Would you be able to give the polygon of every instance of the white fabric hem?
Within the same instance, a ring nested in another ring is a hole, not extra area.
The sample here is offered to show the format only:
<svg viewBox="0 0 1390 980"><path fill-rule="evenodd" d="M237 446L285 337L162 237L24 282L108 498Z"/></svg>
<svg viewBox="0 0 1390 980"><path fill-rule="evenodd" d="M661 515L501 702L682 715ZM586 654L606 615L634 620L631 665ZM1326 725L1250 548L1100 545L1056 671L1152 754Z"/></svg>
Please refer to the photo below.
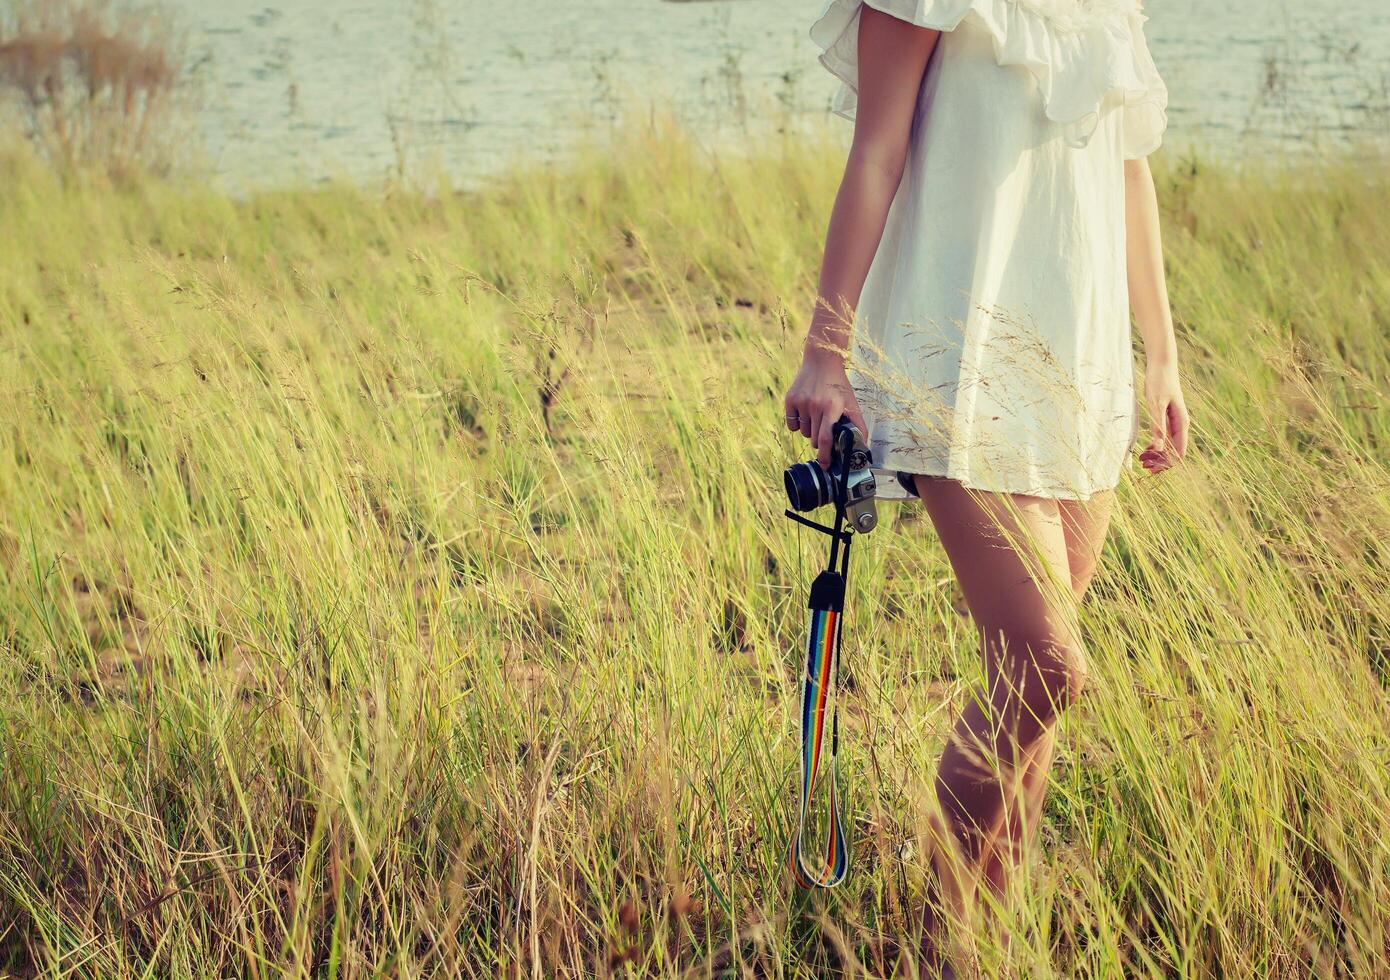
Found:
<svg viewBox="0 0 1390 980"><path fill-rule="evenodd" d="M914 470L872 467L879 490L875 495L876 500L894 502L918 500L917 496L906 491L898 480L898 473L908 476L918 475L951 480L967 488L983 492L1026 495L1040 498L1084 502L1099 493L1115 490L1120 482L1118 475L1114 482L1096 484L1086 488L1043 486L1033 483L1016 482L1007 480L977 480L953 467L922 469L919 463ZM883 493L883 487L892 487L893 493Z"/></svg>

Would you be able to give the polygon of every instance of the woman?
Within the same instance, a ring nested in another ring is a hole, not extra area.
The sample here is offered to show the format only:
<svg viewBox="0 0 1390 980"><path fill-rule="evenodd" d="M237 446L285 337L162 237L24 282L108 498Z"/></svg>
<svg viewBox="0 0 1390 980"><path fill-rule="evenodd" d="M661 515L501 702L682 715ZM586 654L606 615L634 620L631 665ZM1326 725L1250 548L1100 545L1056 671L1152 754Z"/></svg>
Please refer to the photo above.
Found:
<svg viewBox="0 0 1390 980"><path fill-rule="evenodd" d="M1075 629L1075 606L1087 589L1107 530L1113 494L1138 432L1128 315L1133 311L1145 353L1144 388L1153 437L1139 458L1148 471L1162 472L1185 454L1189 432L1164 277L1154 185L1147 160L1165 130L1167 92L1148 51L1138 0L831 0L810 30L826 67L842 79L833 110L854 122L853 141L829 224L816 302L799 371L785 396L786 425L811 439L823 465L829 463L831 426L844 413L870 435L881 499L921 498L935 526L980 633L986 684L957 722L939 763L934 868L945 899L963 916L983 894L1001 895L1039 822L1058 715L1083 690L1087 664Z"/></svg>

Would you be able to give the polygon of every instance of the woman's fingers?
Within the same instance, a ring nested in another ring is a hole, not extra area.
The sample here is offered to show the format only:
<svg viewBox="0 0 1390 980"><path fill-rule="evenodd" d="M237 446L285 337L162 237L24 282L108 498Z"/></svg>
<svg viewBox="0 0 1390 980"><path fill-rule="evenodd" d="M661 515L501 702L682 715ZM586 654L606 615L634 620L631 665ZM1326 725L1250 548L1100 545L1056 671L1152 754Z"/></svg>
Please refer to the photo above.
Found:
<svg viewBox="0 0 1390 980"><path fill-rule="evenodd" d="M867 441L868 437L868 429L856 401L852 400L844 407L843 412L858 429Z"/></svg>
<svg viewBox="0 0 1390 980"><path fill-rule="evenodd" d="M1153 473L1158 473L1168 468L1170 464L1165 454L1152 442L1140 455L1140 460L1145 469Z"/></svg>
<svg viewBox="0 0 1390 980"><path fill-rule="evenodd" d="M809 436L810 413L806 406L807 399L794 389L785 398L785 421L789 430L794 432L799 431L804 435Z"/></svg>
<svg viewBox="0 0 1390 980"><path fill-rule="evenodd" d="M1180 400L1175 400L1169 404L1169 435L1179 459L1185 455L1188 443L1188 431L1189 423L1185 404Z"/></svg>
<svg viewBox="0 0 1390 980"><path fill-rule="evenodd" d="M834 426L843 413L839 399L833 397L819 405L816 409L815 437L812 442L817 451L817 459L823 467L828 467L831 462Z"/></svg>
<svg viewBox="0 0 1390 980"><path fill-rule="evenodd" d="M1140 457L1142 465L1151 472L1157 474L1169 469L1184 457L1189 443L1189 420L1183 399L1179 396L1161 399L1151 407L1153 438Z"/></svg>
<svg viewBox="0 0 1390 980"><path fill-rule="evenodd" d="M809 394L800 394L795 388L784 397L784 419L790 431L799 431L810 440L821 465L828 467L832 462L834 426L842 416L846 416L866 435L867 428L856 401L852 397L847 398L835 388L827 392L824 387Z"/></svg>
<svg viewBox="0 0 1390 980"><path fill-rule="evenodd" d="M1151 441L1139 458L1143 466L1152 473L1160 473L1172 463L1169 457L1168 426L1168 399L1162 398L1150 404Z"/></svg>
<svg viewBox="0 0 1390 980"><path fill-rule="evenodd" d="M818 461L824 466L828 464L828 452L822 451L821 446L823 439L824 422L826 411L824 405L815 405L811 410L814 417L811 440L813 448L816 452Z"/></svg>
<svg viewBox="0 0 1390 980"><path fill-rule="evenodd" d="M1165 398L1152 405L1150 411L1153 438L1155 443L1159 448L1163 447L1167 439L1168 431L1168 413L1169 401Z"/></svg>
<svg viewBox="0 0 1390 980"><path fill-rule="evenodd" d="M784 400L784 421L787 427L791 431L797 431L800 427L799 417L801 413L797 404L797 400L793 395L789 393Z"/></svg>

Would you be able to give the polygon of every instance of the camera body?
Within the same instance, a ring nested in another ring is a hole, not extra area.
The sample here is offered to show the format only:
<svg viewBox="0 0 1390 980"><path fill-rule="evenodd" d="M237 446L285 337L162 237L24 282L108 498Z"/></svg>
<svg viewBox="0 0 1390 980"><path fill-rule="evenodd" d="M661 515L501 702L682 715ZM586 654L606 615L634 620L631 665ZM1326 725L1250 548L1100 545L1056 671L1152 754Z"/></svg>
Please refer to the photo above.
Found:
<svg viewBox="0 0 1390 980"><path fill-rule="evenodd" d="M842 506L849 524L853 530L866 534L878 524L875 502L876 482L871 469L872 455L863 434L845 415L833 425L831 461L829 467L822 467L816 459L791 465L784 472L784 483L791 509L801 512L810 511L830 503Z"/></svg>

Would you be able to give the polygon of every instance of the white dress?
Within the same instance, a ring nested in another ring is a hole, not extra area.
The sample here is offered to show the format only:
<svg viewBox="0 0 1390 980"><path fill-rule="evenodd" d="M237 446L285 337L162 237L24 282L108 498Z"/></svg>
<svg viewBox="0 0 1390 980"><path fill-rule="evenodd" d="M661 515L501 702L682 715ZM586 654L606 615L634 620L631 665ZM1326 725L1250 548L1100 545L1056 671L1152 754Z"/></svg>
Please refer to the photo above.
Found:
<svg viewBox="0 0 1390 980"><path fill-rule="evenodd" d="M1145 156L1158 147L1166 125L1167 91L1147 48L1138 0L831 0L809 30L825 66L843 81L831 108L853 120L857 101L857 31L864 2L914 24L942 31L921 82L905 169L857 306L849 374L870 433L880 499L906 499L914 473L944 476L979 489L1078 500L1117 484L1138 432L1126 273L1123 159Z"/></svg>

